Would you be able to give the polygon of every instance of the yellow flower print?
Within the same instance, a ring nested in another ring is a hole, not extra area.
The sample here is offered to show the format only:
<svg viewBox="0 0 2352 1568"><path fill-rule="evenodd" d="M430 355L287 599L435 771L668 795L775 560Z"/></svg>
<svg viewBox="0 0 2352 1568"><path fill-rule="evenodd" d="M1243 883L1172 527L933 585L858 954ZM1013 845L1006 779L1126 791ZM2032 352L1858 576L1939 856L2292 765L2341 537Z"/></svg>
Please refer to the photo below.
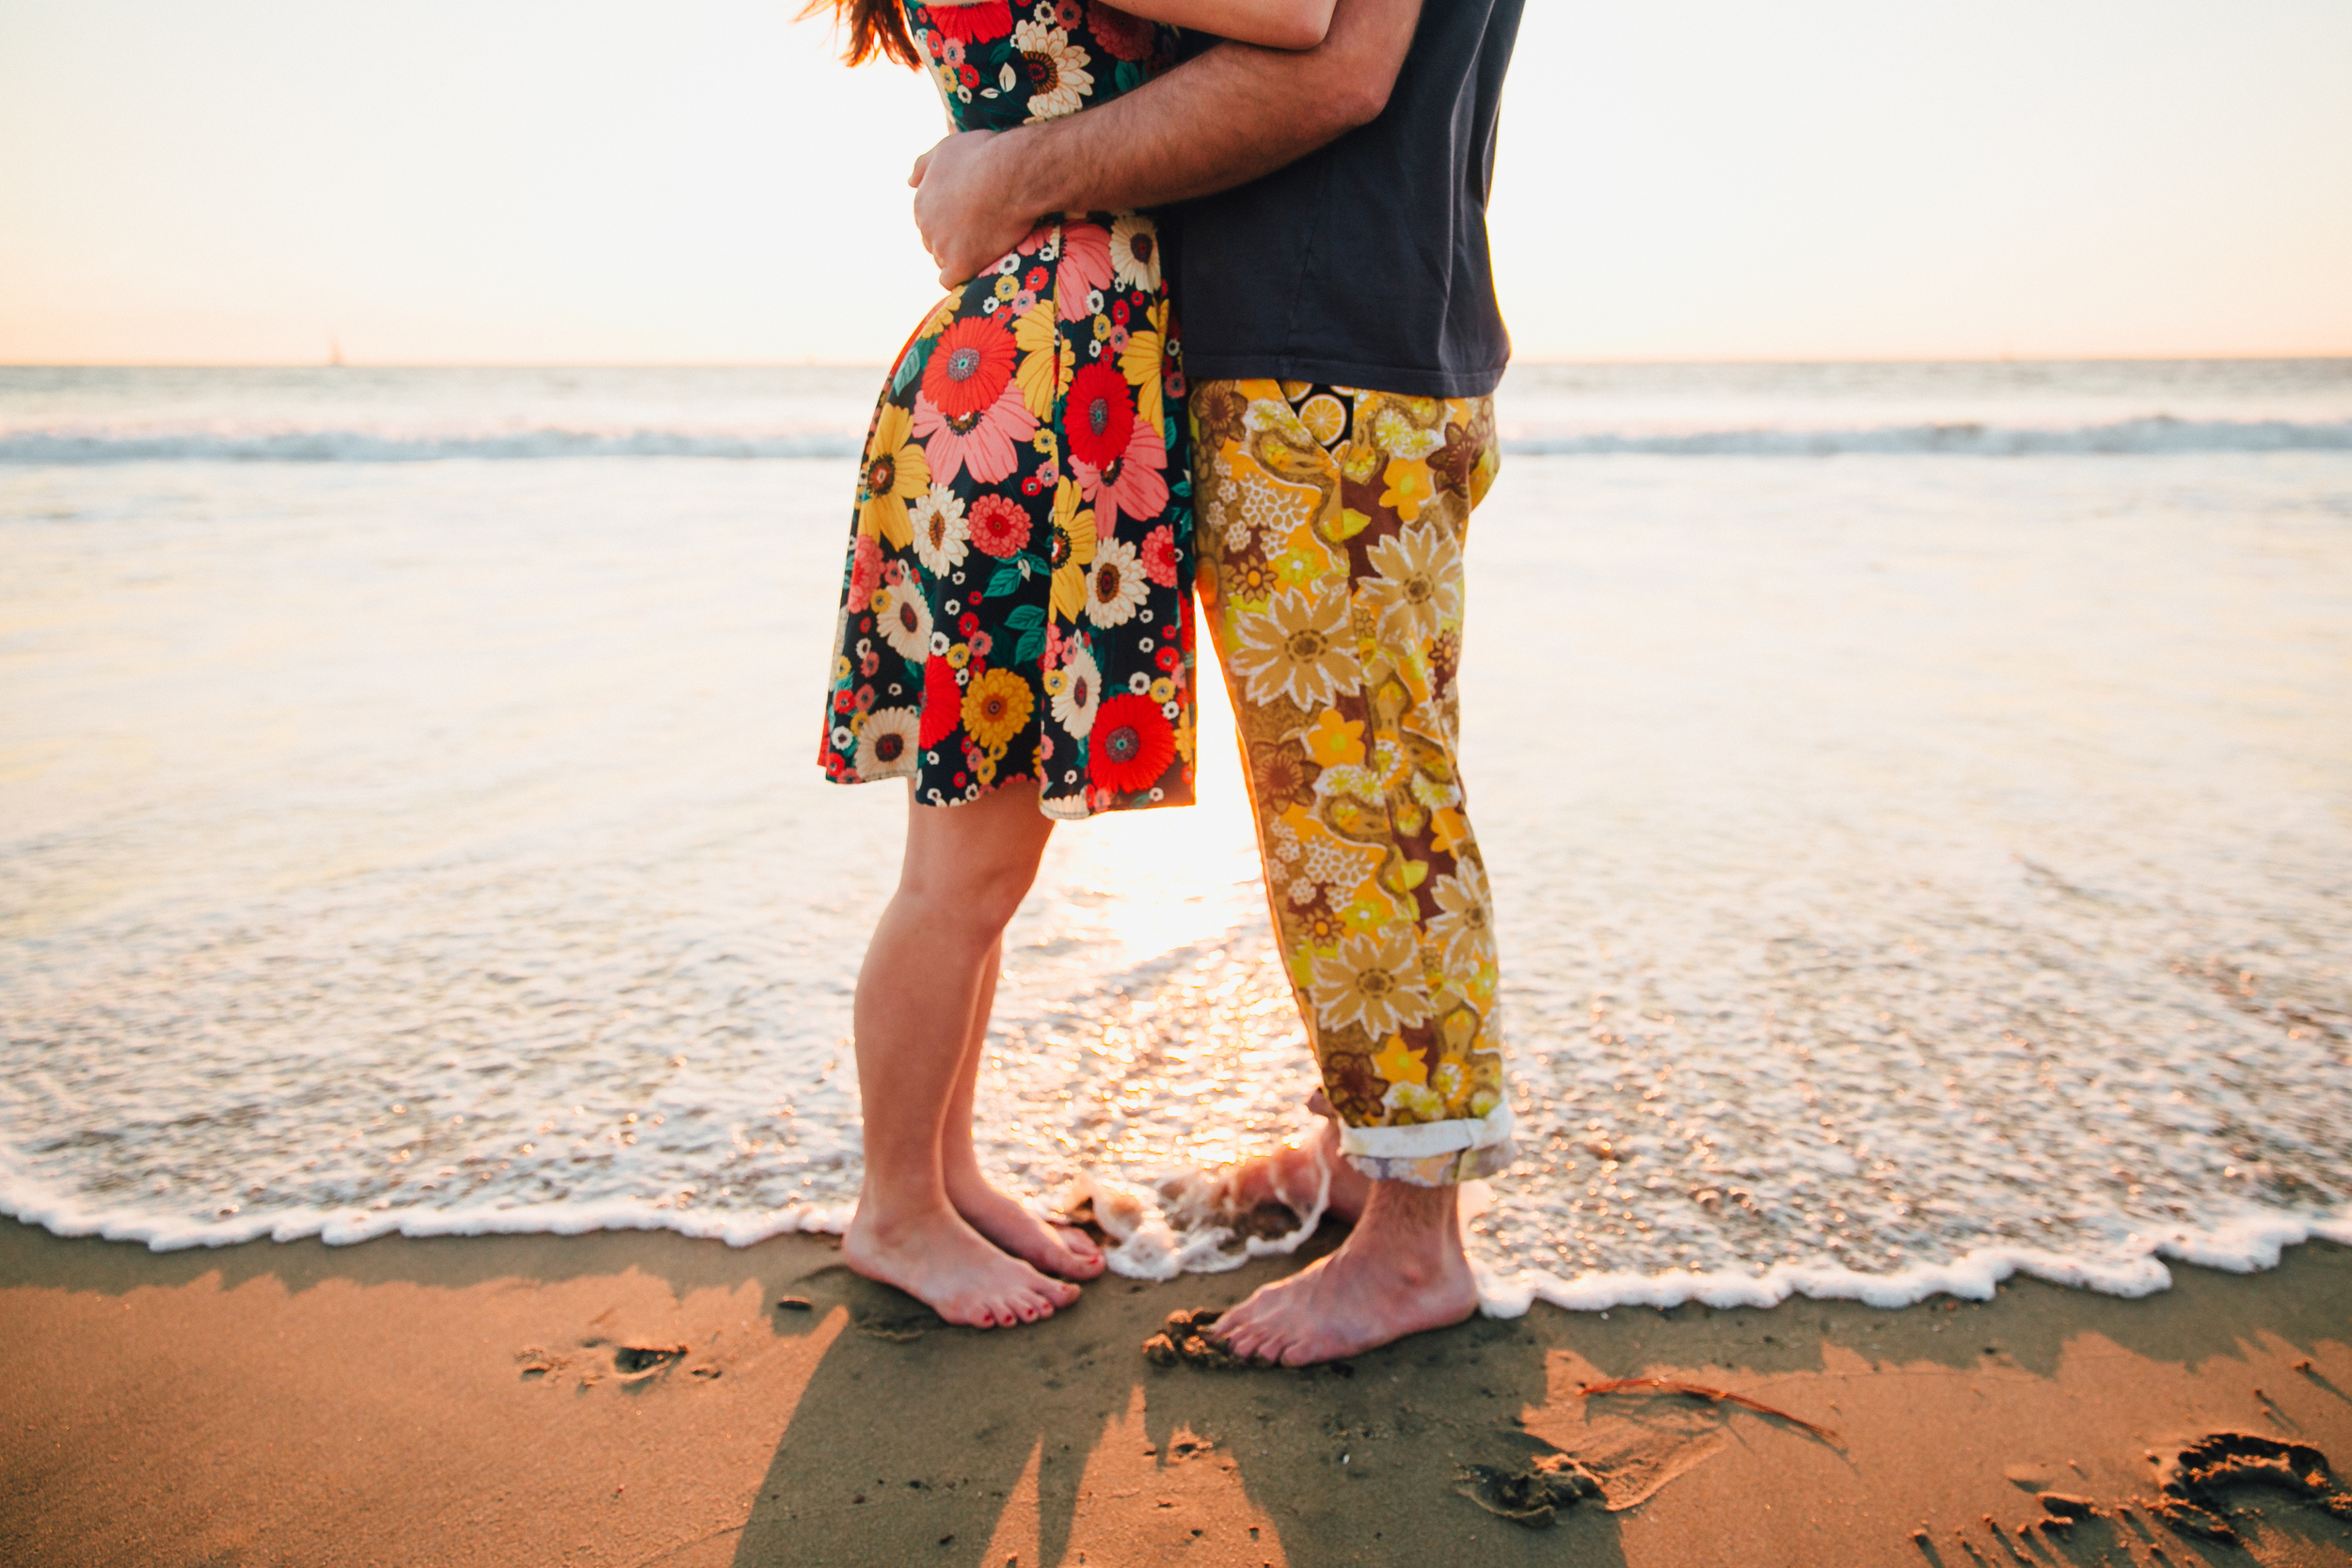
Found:
<svg viewBox="0 0 2352 1568"><path fill-rule="evenodd" d="M1430 991L1421 974L1421 948L1410 928L1370 936L1351 936L1339 945L1339 957L1315 960L1315 1015L1329 1025L1344 1026L1356 1022L1376 1037L1430 1017Z"/></svg>
<svg viewBox="0 0 2352 1568"><path fill-rule="evenodd" d="M1408 1083L1426 1085L1429 1069L1420 1055L1408 1048L1401 1036L1391 1035L1384 1050L1373 1057L1373 1066L1385 1081L1392 1084Z"/></svg>
<svg viewBox="0 0 2352 1568"><path fill-rule="evenodd" d="M1407 460L1423 460L1441 448L1445 441L1445 421L1443 405L1432 400L1420 398L1384 398L1371 423L1375 443L1391 456Z"/></svg>
<svg viewBox="0 0 2352 1568"><path fill-rule="evenodd" d="M1496 945L1491 924L1491 898L1481 863L1474 860L1459 861L1457 875L1439 877L1433 895L1442 912L1428 922L1431 934L1444 944L1446 963L1456 971L1470 973L1496 961Z"/></svg>
<svg viewBox="0 0 2352 1568"><path fill-rule="evenodd" d="M931 476L923 449L912 441L912 414L901 406L887 404L880 412L866 452L865 480L858 524L861 534L879 534L895 548L910 548L914 539L907 501L927 495Z"/></svg>
<svg viewBox="0 0 2352 1568"><path fill-rule="evenodd" d="M1128 343L1119 356L1119 369L1125 379L1137 389L1137 419L1149 428L1157 431L1164 425L1163 366L1168 304L1164 299L1145 312L1150 330L1131 331Z"/></svg>
<svg viewBox="0 0 2352 1568"><path fill-rule="evenodd" d="M961 717L967 733L977 744L990 752L1002 752L1021 730L1033 711L1034 701L1025 679L1013 671L1000 666L986 672L970 683L963 695Z"/></svg>
<svg viewBox="0 0 2352 1568"><path fill-rule="evenodd" d="M949 647L945 657L949 667L953 669L963 669L968 664L970 657L970 645L963 642L956 642Z"/></svg>
<svg viewBox="0 0 2352 1568"><path fill-rule="evenodd" d="M1053 300L1041 300L1019 317L1014 325L1015 347L1022 356L1015 378L1026 408L1035 420L1049 420L1057 395L1074 372L1074 366L1065 365L1059 353Z"/></svg>
<svg viewBox="0 0 2352 1568"><path fill-rule="evenodd" d="M1343 720L1336 709L1326 708L1302 736L1306 750L1313 760L1326 767L1361 764L1365 756L1362 735L1365 726L1362 721Z"/></svg>
<svg viewBox="0 0 2352 1568"><path fill-rule="evenodd" d="M1401 519L1408 523L1417 520L1422 504L1435 492L1425 461L1396 459L1387 465L1384 476L1387 486L1380 498L1380 505L1393 509Z"/></svg>
<svg viewBox="0 0 2352 1568"><path fill-rule="evenodd" d="M1056 566L1051 588L1052 611L1065 621L1075 622L1085 607L1087 596L1087 571L1096 554L1095 513L1090 509L1080 510L1081 491L1074 481L1064 477L1057 485L1053 523L1058 536L1052 547L1058 553L1066 550Z"/></svg>
<svg viewBox="0 0 2352 1568"><path fill-rule="evenodd" d="M1390 1125L1406 1126L1448 1119L1444 1101L1438 1094L1422 1085L1407 1082L1391 1084L1382 1102L1391 1113Z"/></svg>
<svg viewBox="0 0 2352 1568"><path fill-rule="evenodd" d="M1471 842L1470 826L1459 810L1445 807L1433 813L1433 847L1440 854L1453 855Z"/></svg>
<svg viewBox="0 0 2352 1568"><path fill-rule="evenodd" d="M1443 1062L1431 1073L1428 1087L1441 1098L1447 1118L1458 1118L1466 1113L1471 1085L1470 1075L1464 1065L1456 1061L1449 1060Z"/></svg>

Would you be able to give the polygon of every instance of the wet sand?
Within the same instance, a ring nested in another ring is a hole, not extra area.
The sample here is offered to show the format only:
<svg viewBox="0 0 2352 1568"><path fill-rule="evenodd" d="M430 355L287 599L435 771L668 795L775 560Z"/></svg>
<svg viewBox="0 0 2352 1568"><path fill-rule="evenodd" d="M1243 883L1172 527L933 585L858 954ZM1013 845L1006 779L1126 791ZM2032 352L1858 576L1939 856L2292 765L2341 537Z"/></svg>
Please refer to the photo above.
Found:
<svg viewBox="0 0 2352 1568"><path fill-rule="evenodd" d="M944 1328L904 1297L848 1274L829 1240L794 1236L741 1251L660 1232L271 1244L167 1254L0 1226L0 1323L13 1354L0 1433L0 1562L34 1564L423 1563L523 1565L1000 1564L1697 1564L2338 1563L2352 1561L2352 1528L2307 1497L2249 1485L2211 1493L2246 1546L2189 1539L2152 1516L2165 1460L2222 1431L2312 1446L2352 1473L2352 1250L2314 1242L2254 1276L2177 1268L2174 1289L2136 1302L2014 1281L1988 1304L1933 1302L1900 1311L1795 1300L1774 1310L1534 1312L1419 1338L1334 1370L1229 1372L1152 1365L1139 1347L1175 1309L1225 1307L1295 1259L1153 1287L1109 1279L1048 1325L998 1334ZM1529 1465L1565 1451L1589 1474L1538 1528L1482 1508L1527 1500ZM1580 1385L1648 1376L1740 1393L1800 1421L1649 1389L1586 1397ZM2101 1516L2045 1531L2042 1492L2083 1499Z"/></svg>

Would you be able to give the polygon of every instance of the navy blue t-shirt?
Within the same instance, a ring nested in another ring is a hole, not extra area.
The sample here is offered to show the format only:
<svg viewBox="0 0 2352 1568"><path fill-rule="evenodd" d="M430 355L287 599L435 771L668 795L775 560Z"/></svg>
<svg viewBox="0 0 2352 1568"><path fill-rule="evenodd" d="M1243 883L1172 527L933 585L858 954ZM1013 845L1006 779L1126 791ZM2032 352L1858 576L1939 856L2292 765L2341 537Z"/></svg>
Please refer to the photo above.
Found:
<svg viewBox="0 0 2352 1568"><path fill-rule="evenodd" d="M1263 377L1334 384L1421 396L1477 396L1493 390L1509 357L1509 341L1496 300L1486 224L1501 92L1525 0L1425 0L1416 32L1383 114L1315 152L1254 182L1175 209L1176 293L1186 374L1194 380Z"/></svg>

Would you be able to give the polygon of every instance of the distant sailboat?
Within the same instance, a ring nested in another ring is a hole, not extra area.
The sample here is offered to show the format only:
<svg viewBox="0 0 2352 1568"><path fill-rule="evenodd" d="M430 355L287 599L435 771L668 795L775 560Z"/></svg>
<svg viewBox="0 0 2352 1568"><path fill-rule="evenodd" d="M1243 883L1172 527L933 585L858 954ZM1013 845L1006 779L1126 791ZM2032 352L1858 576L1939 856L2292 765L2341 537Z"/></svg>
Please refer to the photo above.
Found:
<svg viewBox="0 0 2352 1568"><path fill-rule="evenodd" d="M342 367L345 363L339 339L330 337L330 349L328 358L326 362L329 367Z"/></svg>

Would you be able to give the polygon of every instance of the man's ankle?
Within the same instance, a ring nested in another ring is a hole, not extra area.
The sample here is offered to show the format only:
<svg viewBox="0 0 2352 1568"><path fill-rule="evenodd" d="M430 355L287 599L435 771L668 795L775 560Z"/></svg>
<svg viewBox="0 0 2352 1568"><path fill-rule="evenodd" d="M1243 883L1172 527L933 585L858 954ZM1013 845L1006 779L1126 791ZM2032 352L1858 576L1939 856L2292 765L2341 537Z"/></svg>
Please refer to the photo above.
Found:
<svg viewBox="0 0 2352 1568"><path fill-rule="evenodd" d="M1402 1181L1374 1181L1361 1218L1357 1222L1355 1234L1402 1267L1441 1269L1467 1259L1460 1234L1458 1187L1428 1187Z"/></svg>

